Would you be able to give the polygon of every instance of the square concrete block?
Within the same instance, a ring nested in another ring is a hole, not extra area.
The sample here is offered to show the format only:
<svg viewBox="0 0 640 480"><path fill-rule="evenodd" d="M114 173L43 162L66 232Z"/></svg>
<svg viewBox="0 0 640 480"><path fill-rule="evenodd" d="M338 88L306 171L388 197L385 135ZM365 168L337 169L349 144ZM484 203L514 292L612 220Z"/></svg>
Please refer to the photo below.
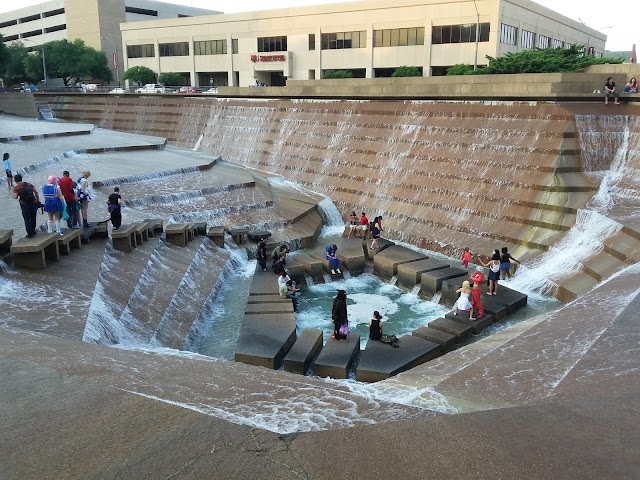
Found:
<svg viewBox="0 0 640 480"><path fill-rule="evenodd" d="M426 258L426 259L400 264L397 268L397 272L398 284L406 288L411 289L416 285L420 283L422 273L446 268L450 266L448 263L432 258Z"/></svg>
<svg viewBox="0 0 640 480"><path fill-rule="evenodd" d="M81 230L65 229L64 234L58 236L57 240L59 251L61 255L69 255L71 252L71 248L81 248Z"/></svg>
<svg viewBox="0 0 640 480"><path fill-rule="evenodd" d="M316 356L322 347L323 333L321 329L305 329L289 351L285 357L283 365L285 370L292 373L296 373L304 375L307 371L312 361Z"/></svg>
<svg viewBox="0 0 640 480"><path fill-rule="evenodd" d="M399 338L399 347L395 348L382 342L369 340L364 350L361 354L357 370L357 380L365 382L376 382L398 374L428 361L441 355L443 350L439 344L416 337L407 335Z"/></svg>
<svg viewBox="0 0 640 480"><path fill-rule="evenodd" d="M34 269L42 269L46 268L47 260L56 261L59 259L59 250L57 241L60 236L56 233L49 234L39 234L33 238L22 238L9 247L14 256L14 266Z"/></svg>
<svg viewBox="0 0 640 480"><path fill-rule="evenodd" d="M356 248L338 249L337 255L341 263L342 269L347 270L354 276L364 273L365 263L365 255L363 249L356 246Z"/></svg>
<svg viewBox="0 0 640 480"><path fill-rule="evenodd" d="M123 225L116 231L112 231L111 238L112 236L112 244L115 249L123 251L130 253L136 246L136 235L135 230L137 226L136 224L129 224L127 225Z"/></svg>
<svg viewBox="0 0 640 480"><path fill-rule="evenodd" d="M492 296L492 300L498 304L506 306L509 314L518 309L526 306L528 297L524 294L504 286L505 285L498 285L498 295Z"/></svg>
<svg viewBox="0 0 640 480"><path fill-rule="evenodd" d="M219 248L224 248L224 242L225 226L212 226L207 229L207 235Z"/></svg>
<svg viewBox="0 0 640 480"><path fill-rule="evenodd" d="M445 318L439 318L428 323L428 327L447 333L456 337L458 341L463 340L467 338L471 335L473 331L472 327L456 321Z"/></svg>
<svg viewBox="0 0 640 480"><path fill-rule="evenodd" d="M370 248L371 240L365 241L365 248L366 254L368 259L373 260L375 256L382 252L389 247L395 245L395 243L391 241L386 239L380 238L378 244L378 248L374 250Z"/></svg>
<svg viewBox="0 0 640 480"><path fill-rule="evenodd" d="M306 254L295 253L297 254L293 258L297 264L303 267L306 275L310 276L314 281L322 281L324 272L323 264L323 260L318 259Z"/></svg>
<svg viewBox="0 0 640 480"><path fill-rule="evenodd" d="M6 252L10 251L10 248L12 244L13 229L8 230L0 230L0 252Z"/></svg>
<svg viewBox="0 0 640 480"><path fill-rule="evenodd" d="M459 294L455 292L462 286L463 281L470 279L467 275L462 277L457 277L450 279L442 280L440 289L441 293L440 304L451 306L453 306L457 300L459 296Z"/></svg>
<svg viewBox="0 0 640 480"><path fill-rule="evenodd" d="M444 349L448 350L452 348L457 341L456 337L450 334L431 328L427 326L423 326L425 327L420 327L412 332L412 335L438 344Z"/></svg>
<svg viewBox="0 0 640 480"><path fill-rule="evenodd" d="M410 262L427 259L428 257L423 254L402 246L391 245L374 256L374 273L384 279L389 279L397 274L398 265Z"/></svg>
<svg viewBox="0 0 640 480"><path fill-rule="evenodd" d="M171 224L166 226L165 231L166 241L177 246L183 247L187 245L189 238L189 234L188 232L189 228L189 224Z"/></svg>
<svg viewBox="0 0 640 480"><path fill-rule="evenodd" d="M486 311L481 319L469 320L469 311L458 311L456 316L451 311L445 315L445 318L448 319L459 322L465 325L471 326L473 329L473 333L476 334L480 333L483 329L489 326L493 323L493 316ZM473 313L477 313L477 311Z"/></svg>
<svg viewBox="0 0 640 480"><path fill-rule="evenodd" d="M343 379L347 377L350 366L360 350L360 335L351 333L346 340L341 340L329 339L318 356L315 362L315 375L321 377L339 378Z"/></svg>
<svg viewBox="0 0 640 480"><path fill-rule="evenodd" d="M235 352L235 361L247 364L274 369L279 369L283 359L296 340L296 325L293 313L277 315L246 315L241 326Z"/></svg>
<svg viewBox="0 0 640 480"><path fill-rule="evenodd" d="M155 237L155 233L162 233L163 229L163 219L159 218L155 218L151 219L145 219L144 222L147 223L148 229L149 229L148 234L149 237Z"/></svg>
<svg viewBox="0 0 640 480"><path fill-rule="evenodd" d="M287 256L286 261L286 268L289 273L289 277L299 285L306 285L305 274L306 276L305 265L301 264L297 261L295 256L293 257Z"/></svg>
<svg viewBox="0 0 640 480"><path fill-rule="evenodd" d="M506 317L509 313L508 307L496 301L496 297L483 294L481 296L481 302L483 306L484 311L494 317L494 322L501 320Z"/></svg>
<svg viewBox="0 0 640 480"><path fill-rule="evenodd" d="M421 288L420 293L428 297L432 296L441 289L442 282L449 279L468 276L468 272L463 269L455 267L450 267L422 273L421 278Z"/></svg>

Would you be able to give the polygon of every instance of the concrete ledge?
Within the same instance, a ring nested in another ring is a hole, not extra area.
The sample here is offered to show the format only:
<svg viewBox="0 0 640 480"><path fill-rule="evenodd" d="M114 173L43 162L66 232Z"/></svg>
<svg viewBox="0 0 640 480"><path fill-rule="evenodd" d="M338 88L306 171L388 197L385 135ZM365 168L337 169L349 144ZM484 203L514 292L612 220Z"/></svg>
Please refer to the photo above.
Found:
<svg viewBox="0 0 640 480"><path fill-rule="evenodd" d="M241 245L246 242L246 238L249 232L250 231L246 228L237 228L233 229L229 229L228 232L229 234L237 245Z"/></svg>
<svg viewBox="0 0 640 480"><path fill-rule="evenodd" d="M103 222L105 223L94 224L90 229L94 229L92 235L90 236L93 236L101 238L108 238L109 234L108 231L107 222ZM82 229L84 230L82 231L86 230L88 229Z"/></svg>
<svg viewBox="0 0 640 480"><path fill-rule="evenodd" d="M220 248L224 248L224 242L225 226L212 226L207 229L206 235Z"/></svg>
<svg viewBox="0 0 640 480"><path fill-rule="evenodd" d="M275 302L263 303L251 303L246 305L245 310L245 314L265 315L289 313L293 311L292 301L289 299L282 299L288 302Z"/></svg>
<svg viewBox="0 0 640 480"><path fill-rule="evenodd" d="M142 245L142 243L149 240L149 226L145 221L140 223L136 224L135 233L136 245Z"/></svg>
<svg viewBox="0 0 640 480"><path fill-rule="evenodd" d="M264 230L261 230L257 231L250 231L247 235L250 241L259 242L261 238L263 238L268 239L272 234L271 232Z"/></svg>
<svg viewBox="0 0 640 480"><path fill-rule="evenodd" d="M463 340L467 338L471 335L473 331L472 327L453 320L448 319L444 318L439 318L432 321L427 325L431 328L447 333L456 337L458 341Z"/></svg>
<svg viewBox="0 0 640 480"><path fill-rule="evenodd" d="M323 280L323 276L324 270L323 265L323 261L306 254L302 254L296 253L296 256L291 257L298 265L302 266L304 270L306 275L310 276L314 281L319 281Z"/></svg>
<svg viewBox="0 0 640 480"><path fill-rule="evenodd" d="M341 340L329 339L323 348L315 362L315 375L321 377L327 377L344 379L347 378L349 369L360 349L360 334L351 333L346 340Z"/></svg>
<svg viewBox="0 0 640 480"><path fill-rule="evenodd" d="M72 230L74 229L65 229L63 235L58 235L57 241L60 254L65 255L69 255L71 252L71 248L81 248L81 229Z"/></svg>
<svg viewBox="0 0 640 480"><path fill-rule="evenodd" d="M189 224L170 224L165 227L166 241L177 246L184 247L187 245L189 238Z"/></svg>
<svg viewBox="0 0 640 480"><path fill-rule="evenodd" d="M207 223L205 222L198 222L193 224L194 226L194 234L197 236L206 236L207 232Z"/></svg>
<svg viewBox="0 0 640 480"><path fill-rule="evenodd" d="M428 257L423 254L402 246L390 245L388 247L376 254L373 260L374 262L374 273L383 278L389 279L397 274L398 265L410 262L427 259Z"/></svg>
<svg viewBox="0 0 640 480"><path fill-rule="evenodd" d="M254 295L250 295L246 298L248 298L247 304L251 304L274 303L287 303L291 304L291 299L284 299L277 293L275 293L270 295L268 294L261 295L261 294Z"/></svg>
<svg viewBox="0 0 640 480"><path fill-rule="evenodd" d="M111 235L113 247L118 250L124 251L130 253L136 246L136 235L135 230L137 226L136 224L130 224L126 225L122 225L117 231L112 231Z"/></svg>
<svg viewBox="0 0 640 480"><path fill-rule="evenodd" d="M59 258L59 252L57 240L59 236L56 232L49 234L39 234L35 237L31 238L24 238L20 239L10 247L10 251L14 254L14 266L33 269L42 269L46 268L46 260L57 261Z"/></svg>
<svg viewBox="0 0 640 480"><path fill-rule="evenodd" d="M287 256L286 261L286 268L289 273L289 277L299 285L306 285L305 275L306 273L305 266L296 261L296 257L291 257Z"/></svg>
<svg viewBox="0 0 640 480"><path fill-rule="evenodd" d="M80 237L81 243L86 244L90 242L91 237L96 236L96 230L103 225L99 225L93 224L87 228L82 228L80 231ZM104 237L107 238L108 236L108 232ZM106 225L104 225L105 229L106 231Z"/></svg>
<svg viewBox="0 0 640 480"><path fill-rule="evenodd" d="M364 242L365 244L365 250L367 258L371 260L380 253L386 249L391 246L395 246L395 243L391 241L386 239L380 238L378 244L378 248L374 250L370 248L371 242L370 240Z"/></svg>
<svg viewBox="0 0 640 480"><path fill-rule="evenodd" d="M503 285L498 285L498 295L494 296L491 296L492 301L500 305L503 305L507 307L507 312L511 313L518 309L526 306L528 299L527 295L506 287Z"/></svg>
<svg viewBox="0 0 640 480"><path fill-rule="evenodd" d="M258 266L254 275L250 289L249 296L260 295L277 295L279 298L277 278L279 277L270 271L262 272Z"/></svg>
<svg viewBox="0 0 640 480"><path fill-rule="evenodd" d="M420 283L422 273L446 268L450 266L449 264L442 261L431 258L426 258L426 259L400 264L397 269L398 284L409 289Z"/></svg>
<svg viewBox="0 0 640 480"><path fill-rule="evenodd" d="M278 369L284 357L296 340L296 325L293 313L276 315L246 315L241 326L234 357L237 362L274 369Z"/></svg>
<svg viewBox="0 0 640 480"><path fill-rule="evenodd" d="M155 237L155 232L162 233L163 229L163 219L159 218L153 218L149 219L142 220L147 223L148 229L148 237Z"/></svg>
<svg viewBox="0 0 640 480"><path fill-rule="evenodd" d="M322 348L323 332L319 329L305 329L297 339L293 346L285 357L283 365L285 370L292 373L296 373L304 375L307 371L313 359Z"/></svg>
<svg viewBox="0 0 640 480"><path fill-rule="evenodd" d="M0 252L6 252L10 251L10 248L12 244L12 237L14 232L11 228L10 230L0 230Z"/></svg>
<svg viewBox="0 0 640 480"><path fill-rule="evenodd" d="M455 267L446 268L422 273L421 278L421 286L420 293L428 297L432 296L441 289L442 283L444 280L448 280L453 278L464 277L468 277L468 271L464 269Z"/></svg>
<svg viewBox="0 0 640 480"><path fill-rule="evenodd" d="M450 334L426 326L424 327L420 327L412 332L412 335L425 340L439 344L444 349L448 350L452 348L457 341L456 337Z"/></svg>
<svg viewBox="0 0 640 480"><path fill-rule="evenodd" d="M469 320L469 311L463 311L459 310L455 316L452 312L447 313L445 316L446 319L452 320L471 327L473 328L473 333L476 334L480 333L483 329L489 326L493 323L493 316L485 311L485 312L482 318L474 320Z"/></svg>
<svg viewBox="0 0 640 480"><path fill-rule="evenodd" d="M347 270L353 275L359 275L364 273L366 258L361 244L353 245L347 244L347 242L342 242L337 251L337 255L340 260L342 269Z"/></svg>
<svg viewBox="0 0 640 480"><path fill-rule="evenodd" d="M390 345L377 341L369 340L364 350L361 354L357 370L357 380L365 382L376 382L390 377L433 359L442 354L442 349L439 344L409 335L399 338L399 348L394 348Z"/></svg>
<svg viewBox="0 0 640 480"><path fill-rule="evenodd" d="M501 304L496 301L494 296L489 296L485 294L481 294L481 302L483 306L484 311L489 314L493 316L494 322L498 321L504 318L508 315L509 311L507 306Z"/></svg>

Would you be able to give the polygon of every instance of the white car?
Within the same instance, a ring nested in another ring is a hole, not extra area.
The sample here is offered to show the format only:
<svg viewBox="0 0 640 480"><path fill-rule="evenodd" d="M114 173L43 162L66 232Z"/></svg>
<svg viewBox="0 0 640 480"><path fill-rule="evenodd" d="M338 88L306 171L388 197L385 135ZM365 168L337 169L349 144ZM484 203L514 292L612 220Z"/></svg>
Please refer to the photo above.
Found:
<svg viewBox="0 0 640 480"><path fill-rule="evenodd" d="M142 87L136 89L135 92L138 93L165 93L165 88L163 85L159 84L147 84Z"/></svg>
<svg viewBox="0 0 640 480"><path fill-rule="evenodd" d="M212 87L207 90L202 92L202 94L210 94L208 95L214 94L218 94L218 90L217 87Z"/></svg>
<svg viewBox="0 0 640 480"><path fill-rule="evenodd" d="M128 92L124 89L120 87L117 87L113 89L108 93L113 94L123 94Z"/></svg>

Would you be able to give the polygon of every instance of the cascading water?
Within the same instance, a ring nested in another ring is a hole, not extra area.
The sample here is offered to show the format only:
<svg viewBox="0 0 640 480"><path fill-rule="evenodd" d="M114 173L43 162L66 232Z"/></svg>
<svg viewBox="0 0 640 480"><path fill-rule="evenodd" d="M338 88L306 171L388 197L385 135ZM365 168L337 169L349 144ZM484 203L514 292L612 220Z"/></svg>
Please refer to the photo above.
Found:
<svg viewBox="0 0 640 480"><path fill-rule="evenodd" d="M329 197L325 197L318 205L319 212L323 219L323 227L320 234L320 237L326 237L343 234L345 227L345 223L342 216L333 202Z"/></svg>
<svg viewBox="0 0 640 480"><path fill-rule="evenodd" d="M395 286L396 285L398 280L397 276L391 276L393 277L389 280L389 284L393 286Z"/></svg>
<svg viewBox="0 0 640 480"><path fill-rule="evenodd" d="M195 145L192 149L194 151L198 151L202 142L204 138L204 134L201 134L197 141Z"/></svg>

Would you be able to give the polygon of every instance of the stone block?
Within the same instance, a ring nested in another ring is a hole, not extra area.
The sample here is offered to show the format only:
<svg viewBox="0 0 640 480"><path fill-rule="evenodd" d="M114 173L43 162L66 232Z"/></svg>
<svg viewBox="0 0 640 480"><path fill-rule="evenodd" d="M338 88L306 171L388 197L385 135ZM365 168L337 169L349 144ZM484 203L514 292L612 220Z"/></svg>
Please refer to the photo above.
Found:
<svg viewBox="0 0 640 480"><path fill-rule="evenodd" d="M364 273L365 265L365 256L364 251L360 245L355 246L350 246L347 248L340 247L337 252L337 255L341 263L341 268L349 271L353 275L359 275Z"/></svg>
<svg viewBox="0 0 640 480"><path fill-rule="evenodd" d="M370 248L370 240L365 242L365 249L366 255L368 259L373 260L375 256L382 252L389 247L395 246L395 243L391 241L386 239L380 238L378 244L378 248L374 250Z"/></svg>
<svg viewBox="0 0 640 480"><path fill-rule="evenodd" d="M305 329L284 358L283 366L285 370L292 373L296 373L304 375L307 371L312 361L317 355L322 348L323 344L323 332L319 329Z"/></svg>
<svg viewBox="0 0 640 480"><path fill-rule="evenodd" d="M296 253L294 257L296 263L302 266L304 270L306 275L310 276L314 281L321 281L323 278L324 269L323 266L323 260L318 259L306 254Z"/></svg>
<svg viewBox="0 0 640 480"><path fill-rule="evenodd" d="M148 241L149 237L149 228L147 222L143 222L136 224L135 233L136 245L142 245L144 241Z"/></svg>
<svg viewBox="0 0 640 480"><path fill-rule="evenodd" d="M340 378L341 379L347 378L348 372L350 367L360 350L360 334L351 333L345 340L341 340L329 339L318 356L315 362L315 375L322 377Z"/></svg>
<svg viewBox="0 0 640 480"><path fill-rule="evenodd" d="M374 273L384 279L389 279L397 274L398 265L410 262L427 259L428 257L421 253L402 246L391 245L374 256Z"/></svg>
<svg viewBox="0 0 640 480"><path fill-rule="evenodd" d="M469 320L469 312L459 310L455 316L452 311L445 315L445 318L451 320L464 324L473 328L473 333L476 334L480 333L483 329L489 326L493 323L493 316L486 311L481 319Z"/></svg>
<svg viewBox="0 0 640 480"><path fill-rule="evenodd" d="M246 315L241 326L235 352L235 361L247 364L274 369L280 368L283 359L296 340L296 325L293 313L276 315Z"/></svg>
<svg viewBox="0 0 640 480"><path fill-rule="evenodd" d="M10 251L10 248L12 244L13 229L8 230L0 230L0 252L6 252Z"/></svg>
<svg viewBox="0 0 640 480"><path fill-rule="evenodd" d="M165 231L166 241L177 246L184 247L186 246L189 238L188 229L189 231L189 224L171 224L166 226Z"/></svg>
<svg viewBox="0 0 640 480"><path fill-rule="evenodd" d="M296 257L287 256L286 261L286 268L288 272L290 278L294 281L299 285L306 285L305 276L306 273L304 265L297 262Z"/></svg>
<svg viewBox="0 0 640 480"><path fill-rule="evenodd" d="M200 236L205 236L207 233L207 224L208 223L204 222L193 223L194 227L194 231L195 235Z"/></svg>
<svg viewBox="0 0 640 480"><path fill-rule="evenodd" d="M86 244L90 242L91 237L96 236L96 237L100 236L104 238L108 238L108 234L106 224L99 224L93 224L89 227L80 229L80 237L81 243ZM107 234L101 235L96 235L96 232L100 226L104 225L104 229Z"/></svg>
<svg viewBox="0 0 640 480"><path fill-rule="evenodd" d="M39 234L35 237L31 238L24 238L20 239L10 247L10 251L14 254L14 266L33 269L42 269L46 268L47 260L56 261L59 259L59 252L57 240L59 236L56 232L49 234Z"/></svg>
<svg viewBox="0 0 640 480"><path fill-rule="evenodd" d="M111 237L112 239L112 244L115 249L123 251L130 253L136 246L136 236L135 231L137 224L127 224L122 226L116 231L112 231Z"/></svg>
<svg viewBox="0 0 640 480"><path fill-rule="evenodd" d="M528 298L526 294L521 293L517 291L504 286L505 285L498 285L498 295L491 297L494 302L500 305L503 305L507 307L507 312L512 313L518 309L526 306Z"/></svg>
<svg viewBox="0 0 640 480"><path fill-rule="evenodd" d="M108 238L109 234L108 231L107 222L103 222L105 223L100 223L92 225L92 228L94 228L94 233L90 236L93 236L101 238ZM84 234L84 230L88 230L83 228L83 232Z"/></svg>
<svg viewBox="0 0 640 480"><path fill-rule="evenodd" d="M420 327L412 332L412 335L438 344L444 349L448 350L452 348L455 344L457 342L457 338L453 335L432 328L427 326L423 326L425 327Z"/></svg>
<svg viewBox="0 0 640 480"><path fill-rule="evenodd" d="M187 243L194 240L195 236L195 233L196 229L195 224L191 223L189 223L188 222L186 231L187 237Z"/></svg>
<svg viewBox="0 0 640 480"><path fill-rule="evenodd" d="M501 304L496 301L496 297L492 296L488 296L485 294L481 294L481 302L483 306L484 311L489 314L493 316L494 322L501 320L507 316L509 312L507 306Z"/></svg>
<svg viewBox="0 0 640 480"><path fill-rule="evenodd" d="M264 239L271 237L271 232L264 230L260 230L258 231L250 231L247 235L247 236L251 241L255 242L259 242L261 238L266 238Z"/></svg>
<svg viewBox="0 0 640 480"><path fill-rule="evenodd" d="M428 297L432 296L441 289L442 282L453 278L464 277L468 277L468 271L464 269L455 267L449 267L447 268L426 272L421 275L421 286L420 293Z"/></svg>
<svg viewBox="0 0 640 480"><path fill-rule="evenodd" d="M289 313L293 311L293 308L291 299L282 299L288 302L277 302L259 303L255 303L247 304L245 308L245 315L271 315L276 314Z"/></svg>
<svg viewBox="0 0 640 480"><path fill-rule="evenodd" d="M207 235L219 248L224 248L224 242L225 226L212 226L207 229Z"/></svg>
<svg viewBox="0 0 640 480"><path fill-rule="evenodd" d="M59 253L63 255L69 255L71 252L71 248L81 248L81 229L65 229L63 235L58 235L57 241L58 245Z"/></svg>
<svg viewBox="0 0 640 480"><path fill-rule="evenodd" d="M159 218L154 218L152 219L147 219L143 220L148 226L149 231L148 232L148 237L155 237L155 233L162 233L163 229L163 219Z"/></svg>
<svg viewBox="0 0 640 480"><path fill-rule="evenodd" d="M456 291L462 286L462 281L469 280L469 276L463 277L457 277L450 279L442 280L440 289L441 293L440 303L449 306L453 306L458 299L459 295Z"/></svg>
<svg viewBox="0 0 640 480"><path fill-rule="evenodd" d="M456 321L444 318L439 318L428 323L428 327L447 333L456 337L458 341L463 340L467 338L471 335L473 331L472 327Z"/></svg>
<svg viewBox="0 0 640 480"><path fill-rule="evenodd" d="M237 229L232 229L228 230L229 236L230 234L234 242L238 245L242 245L246 241L246 237L249 232L249 230L245 228L235 228Z"/></svg>
<svg viewBox="0 0 640 480"><path fill-rule="evenodd" d="M420 283L422 273L446 268L450 266L449 263L432 258L424 258L426 259L400 264L397 268L397 272L398 284L406 288L411 289L416 285Z"/></svg>
<svg viewBox="0 0 640 480"><path fill-rule="evenodd" d="M407 335L399 338L399 348L394 348L390 345L377 341L369 340L365 348L361 353L357 371L357 380L365 382L376 382L390 377L433 359L442 354L442 349L439 344L414 336Z"/></svg>

